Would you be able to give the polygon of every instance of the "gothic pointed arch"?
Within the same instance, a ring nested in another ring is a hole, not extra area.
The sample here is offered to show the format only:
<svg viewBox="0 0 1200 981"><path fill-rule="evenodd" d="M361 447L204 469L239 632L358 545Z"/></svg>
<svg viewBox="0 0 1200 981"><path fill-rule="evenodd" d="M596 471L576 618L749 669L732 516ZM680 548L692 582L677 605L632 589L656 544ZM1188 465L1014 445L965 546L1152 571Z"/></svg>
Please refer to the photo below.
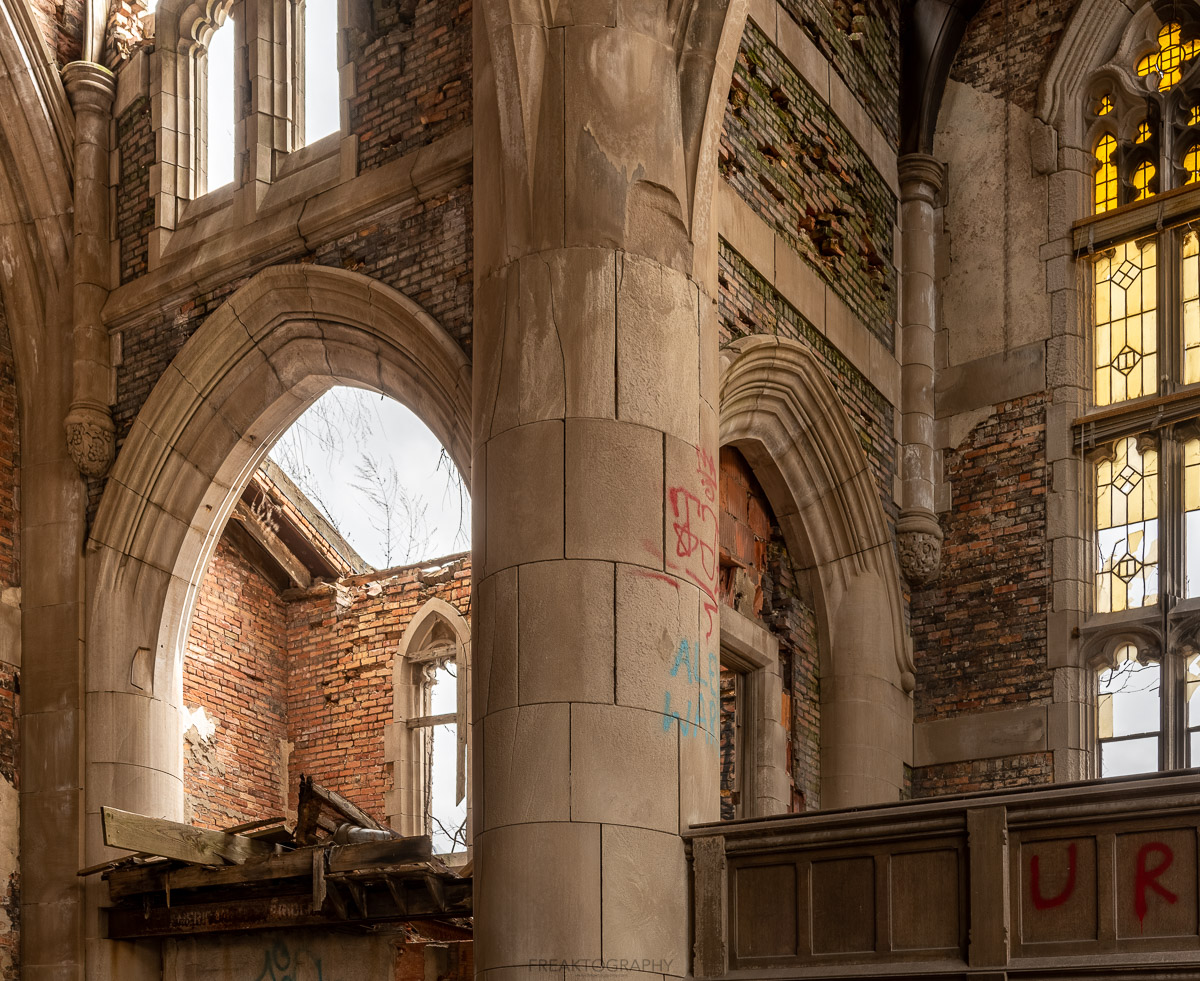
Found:
<svg viewBox="0 0 1200 981"><path fill-rule="evenodd" d="M110 799L100 800L101 789L87 803L92 819L102 803L175 814L182 806L180 761L161 747L177 745L181 655L196 594L220 532L243 487L271 445L312 402L335 384L348 384L385 394L410 407L431 429L465 477L469 477L470 413L470 364L446 332L414 302L366 276L338 269L296 264L262 270L211 315L168 366L135 421L110 474L89 543L88 701L89 732L102 733L118 723L140 735L121 748L98 736L90 765L102 771L96 787L107 787ZM137 780L117 776L136 772Z"/></svg>
<svg viewBox="0 0 1200 981"><path fill-rule="evenodd" d="M897 798L903 787L904 764L911 763L911 691L914 685L913 664L904 626L899 570L877 487L859 441L824 370L809 349L790 339L759 335L736 340L726 350L728 360L721 379L720 442L737 448L749 463L768 498L794 560L810 570L821 637L822 807L850 806Z"/></svg>

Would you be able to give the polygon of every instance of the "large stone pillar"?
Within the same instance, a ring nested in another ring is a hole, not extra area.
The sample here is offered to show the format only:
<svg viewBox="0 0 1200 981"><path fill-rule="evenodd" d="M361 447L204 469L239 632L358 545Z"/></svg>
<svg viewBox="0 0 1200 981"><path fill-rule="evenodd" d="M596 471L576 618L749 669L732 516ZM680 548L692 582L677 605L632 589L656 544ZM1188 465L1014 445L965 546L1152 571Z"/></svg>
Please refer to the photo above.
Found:
<svg viewBox="0 0 1200 981"><path fill-rule="evenodd" d="M937 297L935 271L936 228L935 210L944 174L944 165L928 154L910 153L899 158L902 241L902 468L902 508L897 528L901 568L911 585L918 587L934 579L940 569L942 534L935 512L934 387L934 347Z"/></svg>
<svg viewBox="0 0 1200 981"><path fill-rule="evenodd" d="M716 128L743 17L716 0L677 4L566 2L537 6L487 0L475 6L475 152L474 549L476 961L481 978L508 969L543 976L551 961L598 961L679 977L689 971L687 886L680 828L718 816L717 337L710 227Z"/></svg>

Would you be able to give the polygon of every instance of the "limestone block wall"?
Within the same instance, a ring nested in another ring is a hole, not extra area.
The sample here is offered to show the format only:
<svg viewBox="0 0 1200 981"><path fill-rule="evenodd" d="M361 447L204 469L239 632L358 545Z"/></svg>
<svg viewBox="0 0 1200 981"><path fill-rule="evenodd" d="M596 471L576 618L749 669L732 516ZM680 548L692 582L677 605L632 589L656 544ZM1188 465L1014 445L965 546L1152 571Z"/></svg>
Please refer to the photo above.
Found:
<svg viewBox="0 0 1200 981"><path fill-rule="evenodd" d="M292 807L300 773L311 775L321 784L341 793L382 819L386 812L383 795L392 788L390 769L384 758L384 728L393 722L393 663L401 637L414 614L431 598L441 599L470 616L470 557L464 555L433 571L410 567L344 579L336 587L317 586L288 603L288 639L290 677L288 705Z"/></svg>
<svg viewBox="0 0 1200 981"><path fill-rule="evenodd" d="M895 330L897 277L893 261L893 238L897 198L831 106L824 102L753 20L747 24L731 84L720 154L720 171L727 183L769 224L887 348L892 348Z"/></svg>
<svg viewBox="0 0 1200 981"><path fill-rule="evenodd" d="M375 1L359 5L370 10L369 24L358 25L350 34L351 59L356 65L356 93L350 101L350 131L359 138L359 170L374 168L471 122L471 5L469 0L401 0L389 3Z"/></svg>
<svg viewBox="0 0 1200 981"><path fill-rule="evenodd" d="M184 778L189 822L216 829L284 813L287 795L287 720L288 682L286 606L274 587L223 537L205 575L190 630L183 672L184 706L191 711L202 707L206 718L216 729L210 734L203 731L203 721L184 732Z"/></svg>

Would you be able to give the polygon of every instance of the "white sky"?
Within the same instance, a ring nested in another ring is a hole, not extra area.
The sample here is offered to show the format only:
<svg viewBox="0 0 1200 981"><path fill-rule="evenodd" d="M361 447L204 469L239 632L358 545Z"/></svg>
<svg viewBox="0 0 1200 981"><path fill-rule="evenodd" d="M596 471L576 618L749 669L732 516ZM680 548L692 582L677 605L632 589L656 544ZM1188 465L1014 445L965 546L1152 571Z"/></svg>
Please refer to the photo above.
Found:
<svg viewBox="0 0 1200 981"><path fill-rule="evenodd" d="M469 488L463 487L460 501L457 472L434 435L412 412L398 402L357 389L339 387L330 390L305 413L271 450L271 456L324 511L341 533L366 561L378 569L441 556L469 549L470 515ZM396 534L389 563L381 529L382 513L362 490L362 468L373 461L382 472L393 466L399 483L418 509L424 503L426 535L422 535L410 553L405 536Z"/></svg>

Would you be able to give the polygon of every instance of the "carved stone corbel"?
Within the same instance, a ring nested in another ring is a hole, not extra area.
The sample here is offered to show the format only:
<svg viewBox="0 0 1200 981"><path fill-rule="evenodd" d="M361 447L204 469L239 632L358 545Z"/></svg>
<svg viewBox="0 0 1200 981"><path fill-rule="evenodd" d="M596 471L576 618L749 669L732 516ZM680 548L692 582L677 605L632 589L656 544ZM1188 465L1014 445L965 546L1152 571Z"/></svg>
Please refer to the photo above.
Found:
<svg viewBox="0 0 1200 981"><path fill-rule="evenodd" d="M914 587L924 586L933 581L940 571L943 533L935 516L930 512L915 510L903 512L897 524L897 537L900 567L905 579Z"/></svg>

